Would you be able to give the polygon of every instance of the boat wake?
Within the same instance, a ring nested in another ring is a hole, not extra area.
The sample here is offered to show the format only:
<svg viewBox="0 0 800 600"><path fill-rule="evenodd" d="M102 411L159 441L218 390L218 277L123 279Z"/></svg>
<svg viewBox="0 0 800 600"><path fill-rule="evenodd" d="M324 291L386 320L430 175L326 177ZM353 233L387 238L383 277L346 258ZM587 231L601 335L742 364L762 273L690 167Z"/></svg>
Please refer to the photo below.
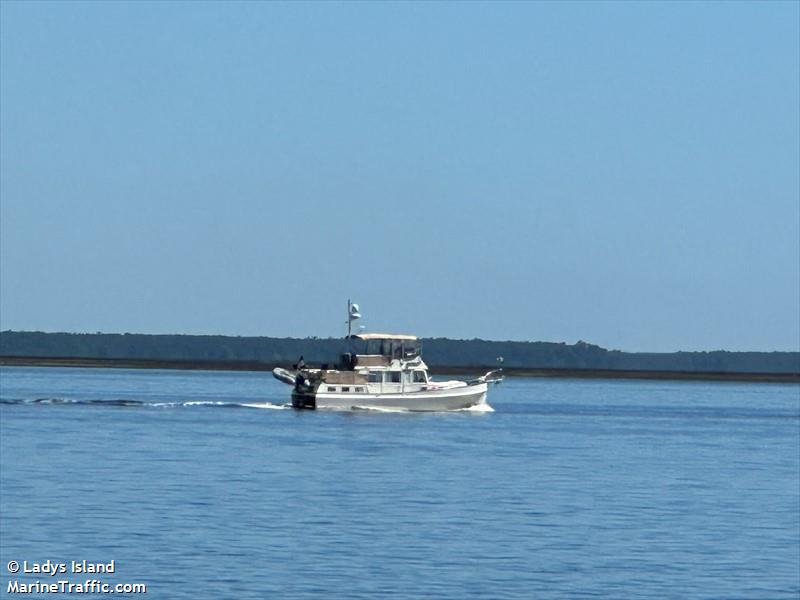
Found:
<svg viewBox="0 0 800 600"><path fill-rule="evenodd" d="M108 406L113 407L128 407L145 406L149 404L143 401L126 399L80 399L51 397L53 398L43 397L45 398L22 399L0 398L0 405L39 405L46 406L51 405L55 406L70 405Z"/></svg>
<svg viewBox="0 0 800 600"><path fill-rule="evenodd" d="M482 413L486 413L495 412L493 407L491 407L487 402L483 402L466 408L460 409L454 412L463 412Z"/></svg>
<svg viewBox="0 0 800 600"><path fill-rule="evenodd" d="M78 399L72 398L46 397L25 399L15 398L0 398L0 405L54 406L80 406L103 407L131 407L164 409L210 407L233 408L252 408L282 410L291 408L291 404L274 404L270 402L250 402L231 400L196 400L174 401L150 401L127 399Z"/></svg>
<svg viewBox="0 0 800 600"><path fill-rule="evenodd" d="M284 410L292 408L291 404L284 404L280 405L267 402L262 403L244 403L240 404L240 406L248 408L262 409L279 410Z"/></svg>

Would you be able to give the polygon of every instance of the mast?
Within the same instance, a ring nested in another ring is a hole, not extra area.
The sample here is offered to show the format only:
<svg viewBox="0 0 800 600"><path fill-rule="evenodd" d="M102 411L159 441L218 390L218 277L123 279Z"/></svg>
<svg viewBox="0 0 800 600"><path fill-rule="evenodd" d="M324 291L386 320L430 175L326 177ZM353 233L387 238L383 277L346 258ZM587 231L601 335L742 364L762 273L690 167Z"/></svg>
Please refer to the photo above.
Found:
<svg viewBox="0 0 800 600"><path fill-rule="evenodd" d="M351 335L352 323L355 320L359 319L361 316L359 307L357 303L352 303L350 299L348 299L347 304L347 313L348 317L347 324L348 328L347 335L347 339L349 339Z"/></svg>

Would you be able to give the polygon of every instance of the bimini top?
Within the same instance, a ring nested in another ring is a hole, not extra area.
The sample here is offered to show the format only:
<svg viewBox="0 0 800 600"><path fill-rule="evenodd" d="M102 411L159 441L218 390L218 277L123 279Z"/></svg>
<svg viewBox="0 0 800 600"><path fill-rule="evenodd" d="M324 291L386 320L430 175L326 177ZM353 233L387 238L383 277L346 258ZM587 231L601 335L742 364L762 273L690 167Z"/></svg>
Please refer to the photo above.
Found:
<svg viewBox="0 0 800 600"><path fill-rule="evenodd" d="M363 333L359 334L355 334L351 337L363 340L401 340L414 341L418 340L417 336L402 334L369 333Z"/></svg>

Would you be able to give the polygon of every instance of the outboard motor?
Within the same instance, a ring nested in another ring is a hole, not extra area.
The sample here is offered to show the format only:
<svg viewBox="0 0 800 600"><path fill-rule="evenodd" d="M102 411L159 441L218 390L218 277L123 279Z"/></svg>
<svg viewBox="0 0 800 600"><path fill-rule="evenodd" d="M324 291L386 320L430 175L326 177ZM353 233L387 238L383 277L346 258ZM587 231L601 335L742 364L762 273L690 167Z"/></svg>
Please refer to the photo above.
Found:
<svg viewBox="0 0 800 600"><path fill-rule="evenodd" d="M314 409L316 405L314 390L314 382L308 377L302 373L298 373L295 378L295 388L292 394L292 405L296 408Z"/></svg>
<svg viewBox="0 0 800 600"><path fill-rule="evenodd" d="M299 392L306 393L311 390L312 386L309 380L302 373L298 373L295 378L295 389Z"/></svg>

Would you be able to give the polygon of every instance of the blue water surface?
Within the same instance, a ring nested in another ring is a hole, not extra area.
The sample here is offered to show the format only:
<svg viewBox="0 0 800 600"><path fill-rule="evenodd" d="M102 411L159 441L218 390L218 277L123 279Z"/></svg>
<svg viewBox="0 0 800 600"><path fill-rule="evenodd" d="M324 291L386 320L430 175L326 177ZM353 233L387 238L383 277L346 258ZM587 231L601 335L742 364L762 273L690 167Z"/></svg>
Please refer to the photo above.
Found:
<svg viewBox="0 0 800 600"><path fill-rule="evenodd" d="M47 581L49 576L9 574L7 562L115 561L116 572L97 577L111 583L144 582L153 598L710 598L797 599L800 595L800 385L511 378L489 390L493 413L397 414L362 412L300 412L285 407L289 390L266 373L245 373L3 367L0 376L0 596L19 597L6 591L9 580Z"/></svg>

